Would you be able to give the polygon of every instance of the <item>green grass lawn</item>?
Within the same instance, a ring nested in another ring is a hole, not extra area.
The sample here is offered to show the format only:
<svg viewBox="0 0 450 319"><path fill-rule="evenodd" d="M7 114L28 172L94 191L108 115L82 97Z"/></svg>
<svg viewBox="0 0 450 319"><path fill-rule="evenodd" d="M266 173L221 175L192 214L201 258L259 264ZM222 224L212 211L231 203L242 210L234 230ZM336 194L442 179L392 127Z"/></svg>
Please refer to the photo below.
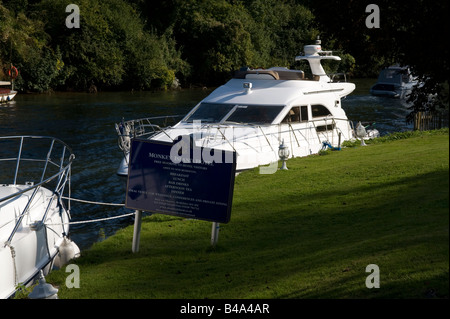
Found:
<svg viewBox="0 0 450 319"><path fill-rule="evenodd" d="M59 287L59 298L194 298L263 298L449 298L449 137L448 130L412 133L406 138L400 134L384 138L365 147L355 144L340 151L329 151L319 155L288 160L288 171L279 171L271 175L260 175L258 169L242 173L236 178L230 223L221 225L218 244L214 249L210 245L211 223L162 215L152 215L143 219L139 253L131 253L133 224L82 253L82 257L74 261L80 268L80 288L69 289L64 285L68 274L62 269L47 276L47 281ZM368 264L377 264L380 271L380 288L367 289L365 283L368 274L365 270Z"/></svg>

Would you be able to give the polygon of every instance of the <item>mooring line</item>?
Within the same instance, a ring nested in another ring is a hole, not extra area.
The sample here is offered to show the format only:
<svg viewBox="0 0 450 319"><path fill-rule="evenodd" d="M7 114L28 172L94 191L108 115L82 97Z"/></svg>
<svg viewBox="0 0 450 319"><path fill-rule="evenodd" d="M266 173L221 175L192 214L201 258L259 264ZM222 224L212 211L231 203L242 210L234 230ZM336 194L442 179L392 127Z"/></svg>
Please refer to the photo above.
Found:
<svg viewBox="0 0 450 319"><path fill-rule="evenodd" d="M83 200L70 197L68 197L62 196L63 199L76 201L84 203L93 204L101 205L114 206L125 206L125 204L110 203L98 202Z"/></svg>
<svg viewBox="0 0 450 319"><path fill-rule="evenodd" d="M121 215L109 217L102 218L91 220L78 221L63 223L55 223L49 224L51 223L45 223L46 226L50 226L69 225L79 224L92 223L97 222L104 221L121 218L130 216L136 214L136 212L132 212L134 213L129 213Z"/></svg>
<svg viewBox="0 0 450 319"><path fill-rule="evenodd" d="M64 223L50 224L45 224L49 226L52 225L69 225L78 224L91 223L110 220L120 218L131 216L136 214L136 212L131 212L133 213L128 213L121 215L90 220L78 221ZM125 206L125 204L109 203L90 201L78 199L70 197L62 196L61 198L71 201L75 201L90 204L102 205L111 206Z"/></svg>
<svg viewBox="0 0 450 319"><path fill-rule="evenodd" d="M96 219L93 220L77 221L65 223L63 224L71 224L69 225L77 224L90 223L104 221L120 218L126 217L128 216L135 215L135 212L131 213L129 213L121 215L109 217ZM45 225L49 225L51 224L47 224Z"/></svg>

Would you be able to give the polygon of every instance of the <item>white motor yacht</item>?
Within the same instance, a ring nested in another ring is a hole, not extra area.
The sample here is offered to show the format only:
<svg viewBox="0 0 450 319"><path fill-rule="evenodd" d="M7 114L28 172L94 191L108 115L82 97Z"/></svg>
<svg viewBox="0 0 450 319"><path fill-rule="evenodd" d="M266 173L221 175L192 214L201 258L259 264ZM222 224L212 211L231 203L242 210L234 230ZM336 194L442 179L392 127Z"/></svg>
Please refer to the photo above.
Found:
<svg viewBox="0 0 450 319"><path fill-rule="evenodd" d="M124 157L117 172L120 175L127 175L130 147L130 139L134 137L170 142L175 142L181 137L189 137L189 141L195 146L236 152L236 170L240 171L260 166L260 173L274 173L273 169L279 158L278 152L281 144L288 147L290 157L299 157L317 153L327 145L338 149L343 141L355 138L353 127L342 107L341 101L356 88L354 83L332 81L332 76L326 74L321 64L322 59L340 60L339 56L334 56L331 51L323 51L319 40L313 45L305 45L304 54L296 57L295 61L308 60L312 75L306 78L303 71L277 67L266 69L241 69L225 84L219 87L201 101L186 115L173 125L163 127L158 121L166 123L173 117L156 117L126 121L116 124L116 130L119 136L119 146L123 151Z"/></svg>
<svg viewBox="0 0 450 319"><path fill-rule="evenodd" d="M58 253L62 247L72 246L72 257L64 256L64 261L80 254L77 246L68 239L70 214L69 216L70 203L64 203L63 196L70 188L70 170L74 155L69 147L63 142L55 138L32 136L0 137L0 298L8 298L14 295L19 286L31 284L41 272L45 275L51 270L55 257L61 257Z"/></svg>

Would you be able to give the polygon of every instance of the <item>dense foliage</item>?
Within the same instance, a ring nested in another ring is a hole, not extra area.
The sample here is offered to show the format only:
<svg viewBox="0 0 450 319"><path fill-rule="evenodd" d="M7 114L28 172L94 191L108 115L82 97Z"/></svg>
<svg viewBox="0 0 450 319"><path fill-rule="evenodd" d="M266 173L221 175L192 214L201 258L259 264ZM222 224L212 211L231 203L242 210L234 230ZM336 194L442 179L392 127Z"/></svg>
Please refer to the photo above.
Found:
<svg viewBox="0 0 450 319"><path fill-rule="evenodd" d="M422 88L414 91L410 98L414 105L414 111L448 107L448 84L449 78L448 47L442 43L448 40L448 2L444 0L429 1L421 0L402 1L379 0L381 28L367 28L365 21L368 15L366 8L372 1L335 0L325 1L299 0L166 0L155 3L143 0L76 0L80 10L80 28L66 28L66 19L70 13L65 9L73 0L0 0L0 62L4 68L0 78L5 79L11 63L18 67L20 74L16 81L16 87L22 90L38 92L52 90L165 89L177 84L178 79L183 86L213 86L223 83L233 71L243 66L258 67L284 66L307 69L307 65L294 63L294 57L299 54L305 44L311 44L320 34L325 49L338 50L343 62L326 65L328 72L349 72L354 76L376 76L381 68L397 63L408 65L424 84Z"/></svg>
<svg viewBox="0 0 450 319"><path fill-rule="evenodd" d="M315 15L324 37L336 39L338 43L355 57L357 64L357 74L364 76L373 76L377 70L395 63L409 67L422 84L413 91L409 98L411 112L410 116L419 111L439 111L444 109L448 110L449 102L449 49L448 45L449 33L449 2L445 0L428 1L424 0L385 0L369 1L338 0L320 1L308 0L308 6ZM369 3L376 3L379 8L380 28L370 28L364 27L367 16L366 8Z"/></svg>
<svg viewBox="0 0 450 319"><path fill-rule="evenodd" d="M4 73L12 62L21 71L15 86L23 90L43 92L51 89L74 90L101 89L150 89L171 87L177 78L185 85L216 85L223 82L234 70L244 66L260 67L281 66L291 66L304 44L310 43L319 33L315 27L314 17L309 9L292 1L258 0L244 2L219 0L169 1L150 3L145 1L105 0L80 0L76 2L80 10L80 28L66 28L66 19L72 12L66 12L66 6L73 2L68 0L13 0L0 3L0 56Z"/></svg>
<svg viewBox="0 0 450 319"><path fill-rule="evenodd" d="M45 91L51 89L66 89L83 90L88 89L131 88L138 89L165 88L171 86L175 78L175 71L186 73L190 70L188 64L180 58L180 54L175 47L175 43L169 32L159 35L147 30L144 22L134 7L122 0L83 0L77 1L80 11L80 28L66 28L66 19L72 12L66 12L66 6L72 1L56 0L43 0L35 3L17 0L5 2L0 8L1 59L5 69L9 68L7 63L13 63L21 72L16 84L20 88L33 91Z"/></svg>

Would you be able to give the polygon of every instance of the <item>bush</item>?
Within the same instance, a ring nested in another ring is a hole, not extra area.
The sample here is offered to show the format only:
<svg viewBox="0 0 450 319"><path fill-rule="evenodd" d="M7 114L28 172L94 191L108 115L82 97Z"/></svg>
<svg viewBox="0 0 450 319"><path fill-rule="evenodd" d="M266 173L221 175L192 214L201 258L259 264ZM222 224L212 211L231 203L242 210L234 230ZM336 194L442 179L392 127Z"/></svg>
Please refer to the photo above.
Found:
<svg viewBox="0 0 450 319"><path fill-rule="evenodd" d="M49 40L48 34L44 31L44 25L41 20L28 18L23 12L16 13L8 9L0 4L0 37L2 44L0 54L2 64L8 69L10 63L14 64L19 70L19 76L15 82L16 89L41 92L49 90L56 79L62 71L62 57L60 52L48 46Z"/></svg>
<svg viewBox="0 0 450 319"><path fill-rule="evenodd" d="M93 85L100 89L122 88L145 89L160 88L164 89L170 87L175 79L175 74L186 76L190 69L188 64L183 61L169 30L161 36L145 29L145 25L138 12L128 2L121 0L81 0L77 2L80 10L80 28L66 28L66 19L69 14L64 10L72 1L64 0L45 0L33 5L14 0L8 4L13 8L22 8L17 13L0 4L0 40L2 44L0 51L1 63L6 65L10 57L21 72L16 82L16 87L23 90L42 92L53 88L64 89L87 90Z"/></svg>

